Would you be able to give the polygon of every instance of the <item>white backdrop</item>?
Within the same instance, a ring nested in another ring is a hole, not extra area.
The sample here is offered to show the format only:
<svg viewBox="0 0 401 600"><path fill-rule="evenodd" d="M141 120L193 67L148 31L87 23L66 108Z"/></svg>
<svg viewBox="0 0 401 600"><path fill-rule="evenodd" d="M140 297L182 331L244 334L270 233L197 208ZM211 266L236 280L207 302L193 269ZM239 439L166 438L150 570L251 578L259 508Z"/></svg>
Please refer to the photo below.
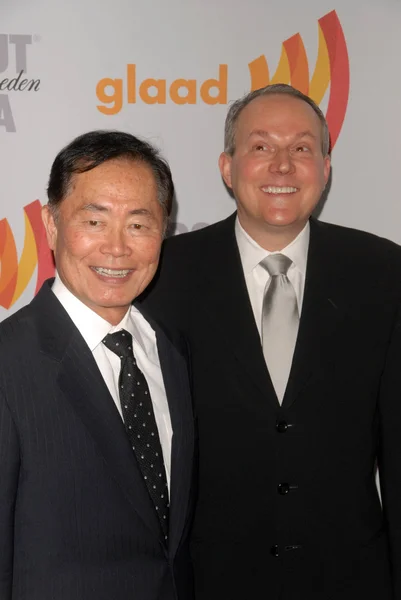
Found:
<svg viewBox="0 0 401 600"><path fill-rule="evenodd" d="M399 188L401 160L401 4L400 0L285 0L280 3L263 0L151 0L113 0L0 0L0 148L1 180L0 215L0 320L30 301L40 281L51 272L38 221L40 204L46 203L45 189L51 164L58 151L76 135L94 128L122 129L147 138L160 148L172 167L177 193L177 231L186 231L223 218L232 212L235 205L224 189L216 163L222 149L224 120L228 103L251 89L250 63L262 55L266 61L272 79L278 68L281 79L290 67L293 83L307 79L313 89L328 87L320 103L325 113L330 105L341 121L341 106L346 104L345 118L333 152L333 179L331 191L320 218L377 233L401 243L401 206ZM219 78L219 73L228 77L201 99L200 88L205 80ZM186 103L178 104L177 93L168 91L176 79L192 80L179 90ZM280 64L283 42L291 38L293 44ZM146 88L150 97L158 92L157 103L146 102ZM158 79L158 89L143 81L150 78ZM123 91L112 102L110 96L121 86ZM120 80L107 87L103 79ZM310 66L305 76L305 58ZM167 99L162 104L164 85Z"/></svg>

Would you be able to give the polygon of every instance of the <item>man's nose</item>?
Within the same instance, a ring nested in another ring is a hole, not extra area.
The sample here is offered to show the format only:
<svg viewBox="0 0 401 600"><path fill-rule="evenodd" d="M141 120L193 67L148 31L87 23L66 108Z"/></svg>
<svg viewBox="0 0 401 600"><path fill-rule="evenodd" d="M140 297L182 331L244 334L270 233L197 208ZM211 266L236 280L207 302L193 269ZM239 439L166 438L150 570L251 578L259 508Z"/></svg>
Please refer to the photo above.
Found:
<svg viewBox="0 0 401 600"><path fill-rule="evenodd" d="M110 228L106 233L105 237L101 246L101 252L105 254L109 254L116 257L121 256L127 255L130 251L130 247L127 239L127 235L124 229L115 227L116 228Z"/></svg>
<svg viewBox="0 0 401 600"><path fill-rule="evenodd" d="M275 173L280 173L278 174L284 175L290 173L295 169L293 163L289 150L282 149L277 151L275 155L270 164L270 170Z"/></svg>

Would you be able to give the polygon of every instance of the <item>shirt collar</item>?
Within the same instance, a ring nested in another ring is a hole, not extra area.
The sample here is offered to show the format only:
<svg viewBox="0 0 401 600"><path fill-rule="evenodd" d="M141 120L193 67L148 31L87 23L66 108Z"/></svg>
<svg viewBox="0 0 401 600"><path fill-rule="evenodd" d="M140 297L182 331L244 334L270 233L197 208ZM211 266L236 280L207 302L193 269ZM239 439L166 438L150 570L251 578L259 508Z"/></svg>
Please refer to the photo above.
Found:
<svg viewBox="0 0 401 600"><path fill-rule="evenodd" d="M124 329L130 333L135 341L141 348L148 358L151 359L155 351L154 340L154 331L138 309L132 305L118 325L112 326L108 333L113 333L122 329Z"/></svg>
<svg viewBox="0 0 401 600"><path fill-rule="evenodd" d="M235 234L245 275L250 273L265 257L278 252L270 252L259 245L244 229L240 223L237 215L235 223ZM307 259L310 235L310 225L308 220L305 226L295 239L279 252L292 260L294 266L300 271L304 277L306 273Z"/></svg>
<svg viewBox="0 0 401 600"><path fill-rule="evenodd" d="M146 336L142 336L139 329L135 323L135 318L145 321L139 310L133 306L128 309L125 315L119 324L114 326L97 314L74 295L64 284L57 273L52 288L53 292L69 315L71 319L80 332L92 353L102 341L106 335L126 328L147 355L151 351L152 347ZM146 326L151 327L146 321Z"/></svg>

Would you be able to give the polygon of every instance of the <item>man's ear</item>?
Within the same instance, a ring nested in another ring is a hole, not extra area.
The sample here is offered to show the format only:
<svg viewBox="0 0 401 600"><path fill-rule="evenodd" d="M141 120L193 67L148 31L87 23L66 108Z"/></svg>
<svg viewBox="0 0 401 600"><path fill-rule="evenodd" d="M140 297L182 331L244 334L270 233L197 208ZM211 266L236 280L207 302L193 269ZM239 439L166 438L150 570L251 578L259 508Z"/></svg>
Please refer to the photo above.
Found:
<svg viewBox="0 0 401 600"><path fill-rule="evenodd" d="M43 224L46 232L47 241L50 249L54 251L56 247L57 237L57 228L54 216L54 212L50 209L48 205L42 207L41 215Z"/></svg>
<svg viewBox="0 0 401 600"><path fill-rule="evenodd" d="M324 174L325 184L327 184L330 175L331 165L331 159L329 155L327 155L324 159Z"/></svg>
<svg viewBox="0 0 401 600"><path fill-rule="evenodd" d="M221 175L226 185L230 188L232 188L231 177L231 169L232 157L226 153L222 152L219 158L219 167Z"/></svg>

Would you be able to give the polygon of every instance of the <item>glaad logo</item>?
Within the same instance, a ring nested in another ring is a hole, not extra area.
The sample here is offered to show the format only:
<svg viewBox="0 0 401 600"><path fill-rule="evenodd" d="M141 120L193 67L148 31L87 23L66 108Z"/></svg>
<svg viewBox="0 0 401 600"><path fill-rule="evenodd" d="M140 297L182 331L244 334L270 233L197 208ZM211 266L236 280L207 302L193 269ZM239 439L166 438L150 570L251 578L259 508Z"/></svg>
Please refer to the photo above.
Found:
<svg viewBox="0 0 401 600"><path fill-rule="evenodd" d="M147 78L137 85L137 73L135 64L127 64L126 69L126 96L128 104L136 104L139 98L144 104L167 104L167 91L171 101L177 105L196 104L198 100L197 88L198 84L197 80L178 78L168 85L166 79ZM96 88L97 99L104 104L97 107L100 112L107 115L114 115L120 112L123 106L124 83L123 79L104 78L99 81ZM208 79L200 85L199 94L201 100L205 103L210 105L227 103L227 79L228 69L227 65L221 64L219 68L219 74L217 79Z"/></svg>
<svg viewBox="0 0 401 600"><path fill-rule="evenodd" d="M344 120L348 102L350 79L348 54L344 34L336 12L332 11L318 20L319 32L319 39L318 54L313 75L309 82L309 69L306 51L301 37L299 33L286 40L282 45L282 51L278 66L274 76L270 78L269 69L265 56L261 56L249 63L249 67L251 78L251 89L256 90L269 84L280 83L288 83L310 97L319 105L322 101L330 84L330 92L326 117L330 132L332 149L338 138Z"/></svg>
<svg viewBox="0 0 401 600"><path fill-rule="evenodd" d="M15 122L8 93L1 92L37 92L40 88L40 79L29 79L24 76L28 70L28 48L32 43L32 35L18 34L0 34L0 78L6 70L12 70L14 77L0 79L0 127L4 127L7 132L16 132Z"/></svg>
<svg viewBox="0 0 401 600"><path fill-rule="evenodd" d="M320 105L330 85L330 94L326 118L330 127L332 148L338 138L346 112L349 90L349 63L346 43L343 31L335 10L318 19L319 37L319 48L316 64L311 80L309 78L309 68L306 50L299 32L282 43L281 57L275 74L271 79L266 58L262 55L249 63L252 90L261 88L271 83L289 83L311 97ZM100 80L96 88L96 94L100 104L96 107L104 115L116 115L122 110L125 99L128 104L136 104L140 102L150 105L163 105L170 101L178 105L195 104L199 101L211 105L227 103L228 73L228 64L220 64L218 68L218 77L199 82L195 79L186 79L180 78L168 83L165 79L147 78L142 81L138 81L136 64L127 64L125 79L108 77Z"/></svg>
<svg viewBox="0 0 401 600"><path fill-rule="evenodd" d="M37 200L24 207L25 223L25 236L23 250L19 262L14 237L7 219L0 220L0 305L7 310L18 300L33 276L36 266L37 272L35 295L46 278L54 276L55 269L52 254L48 247L45 235L45 231L41 219L41 203Z"/></svg>

